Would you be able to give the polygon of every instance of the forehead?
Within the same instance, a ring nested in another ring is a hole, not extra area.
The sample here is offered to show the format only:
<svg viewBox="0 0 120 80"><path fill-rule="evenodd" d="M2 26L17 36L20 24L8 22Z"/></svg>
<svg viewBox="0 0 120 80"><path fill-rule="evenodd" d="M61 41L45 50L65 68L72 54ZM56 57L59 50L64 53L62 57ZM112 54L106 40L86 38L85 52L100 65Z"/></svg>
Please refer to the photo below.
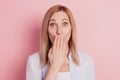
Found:
<svg viewBox="0 0 120 80"><path fill-rule="evenodd" d="M56 12L51 16L50 21L52 19L59 20L64 19L68 19L69 21L68 15L63 11L59 11L57 12Z"/></svg>

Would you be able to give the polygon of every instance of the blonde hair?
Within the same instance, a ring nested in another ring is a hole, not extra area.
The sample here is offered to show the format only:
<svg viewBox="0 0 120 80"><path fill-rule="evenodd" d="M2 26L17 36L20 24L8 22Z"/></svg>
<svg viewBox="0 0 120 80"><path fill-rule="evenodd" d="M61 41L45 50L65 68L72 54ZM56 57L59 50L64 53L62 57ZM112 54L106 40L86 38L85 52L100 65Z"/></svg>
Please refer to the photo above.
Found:
<svg viewBox="0 0 120 80"><path fill-rule="evenodd" d="M75 21L71 12L67 7L60 5L56 5L52 7L46 12L46 13L43 20L42 27L41 39L40 52L40 66L43 67L46 65L49 59L48 58L48 53L51 46L52 45L48 35L48 31L47 31L49 20L54 13L59 11L63 11L68 15L72 29L71 30L71 35L68 45L69 43L69 48L72 54L72 59L75 64L78 65L80 64L79 59L77 47L77 43L76 39L77 41L76 26Z"/></svg>

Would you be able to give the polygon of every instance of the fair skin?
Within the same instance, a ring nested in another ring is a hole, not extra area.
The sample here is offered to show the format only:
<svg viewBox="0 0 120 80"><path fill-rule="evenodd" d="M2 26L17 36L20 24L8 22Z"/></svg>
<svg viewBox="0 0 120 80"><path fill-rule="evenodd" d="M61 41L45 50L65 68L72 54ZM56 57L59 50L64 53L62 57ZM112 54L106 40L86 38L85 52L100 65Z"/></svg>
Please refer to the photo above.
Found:
<svg viewBox="0 0 120 80"><path fill-rule="evenodd" d="M69 19L67 15L64 11L58 11L60 12L55 12L51 17L49 23L48 29L48 33L51 43L52 41L52 46L49 51L48 56L50 62L50 66L46 75L46 76L45 80L56 80L56 79L58 72L66 72L70 70L69 67L68 61L69 61L68 57L69 49L68 42L70 38L71 34L71 27Z"/></svg>

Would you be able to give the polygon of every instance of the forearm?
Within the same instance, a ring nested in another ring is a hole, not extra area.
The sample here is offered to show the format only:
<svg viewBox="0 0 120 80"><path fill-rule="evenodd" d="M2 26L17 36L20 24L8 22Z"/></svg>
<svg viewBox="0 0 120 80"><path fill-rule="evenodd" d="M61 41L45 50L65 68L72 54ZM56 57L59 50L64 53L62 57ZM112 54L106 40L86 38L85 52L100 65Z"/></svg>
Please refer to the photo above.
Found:
<svg viewBox="0 0 120 80"><path fill-rule="evenodd" d="M59 68L55 67L57 66L51 65L49 68L49 69L46 75L45 80L56 80L58 71L59 71Z"/></svg>

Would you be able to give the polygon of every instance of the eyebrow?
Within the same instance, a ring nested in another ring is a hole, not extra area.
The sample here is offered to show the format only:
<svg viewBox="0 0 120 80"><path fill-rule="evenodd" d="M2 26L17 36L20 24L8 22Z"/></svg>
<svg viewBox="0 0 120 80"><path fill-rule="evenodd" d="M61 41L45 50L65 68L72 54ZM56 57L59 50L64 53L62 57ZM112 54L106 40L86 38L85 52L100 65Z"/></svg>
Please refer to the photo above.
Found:
<svg viewBox="0 0 120 80"><path fill-rule="evenodd" d="M63 22L65 20L69 21L67 18L63 18L65 19L62 19ZM48 21L57 21L55 19L51 19Z"/></svg>
<svg viewBox="0 0 120 80"><path fill-rule="evenodd" d="M66 20L69 21L67 18L63 18L65 19L62 19L62 21Z"/></svg>
<svg viewBox="0 0 120 80"><path fill-rule="evenodd" d="M55 19L51 19L48 21L57 21Z"/></svg>

